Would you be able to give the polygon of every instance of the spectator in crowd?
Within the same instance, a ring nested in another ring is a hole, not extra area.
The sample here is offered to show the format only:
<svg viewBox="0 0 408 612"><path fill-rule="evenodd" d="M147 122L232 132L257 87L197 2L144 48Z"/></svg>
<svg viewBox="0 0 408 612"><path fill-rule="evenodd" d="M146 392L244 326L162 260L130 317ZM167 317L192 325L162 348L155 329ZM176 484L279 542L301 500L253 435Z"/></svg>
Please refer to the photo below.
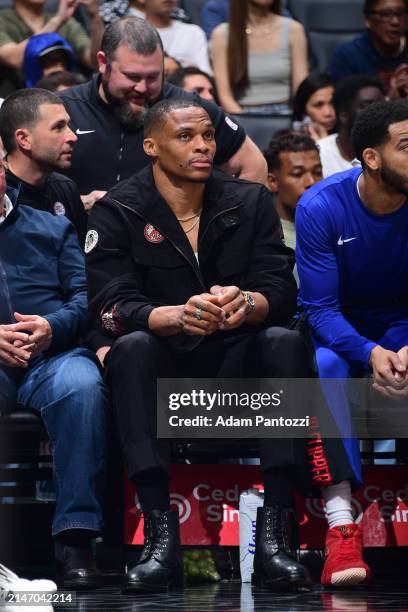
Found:
<svg viewBox="0 0 408 612"><path fill-rule="evenodd" d="M202 98L208 101L215 102L215 85L212 77L199 69L194 67L189 67L187 68L182 68L176 71L167 81L173 85L182 89L187 92L196 93Z"/></svg>
<svg viewBox="0 0 408 612"><path fill-rule="evenodd" d="M352 136L354 152L363 166L345 172L321 182L303 196L298 204L296 217L297 247L296 251L301 301L313 334L318 371L321 378L342 379L372 373L373 389L386 397L406 397L408 389L407 309L408 279L407 228L408 224L408 179L406 159L406 144L408 128L408 107L402 102L379 102L371 105L357 116ZM350 484L347 480L338 484L338 500L325 496L330 528L326 542L329 553L326 563L326 570L331 566L330 557L336 558L337 542L353 539L356 549L362 547L362 535L351 515ZM327 402L344 440L344 447L353 467L354 481L362 483L358 440L351 438L352 426L347 394L336 387L334 396L327 390ZM325 571L324 583L333 585L333 578ZM336 516L340 519L337 528L332 521ZM341 519L341 512L348 514L347 520ZM367 572L361 571L361 578L367 578Z"/></svg>
<svg viewBox="0 0 408 612"><path fill-rule="evenodd" d="M374 102L384 100L385 92L383 84L377 76L363 75L348 76L336 86L333 102L337 119L337 132L318 141L323 169L323 174L325 178L331 175L360 165L360 162L356 159L351 136L352 129L358 113Z"/></svg>
<svg viewBox="0 0 408 612"><path fill-rule="evenodd" d="M55 33L46 33L30 37L25 49L23 65L23 69L26 87L35 87L37 82L42 78L56 72L65 71L71 72L75 70L75 62L73 49L62 37Z"/></svg>
<svg viewBox="0 0 408 612"><path fill-rule="evenodd" d="M50 32L56 32L66 39L73 49L77 60L87 68L96 68L96 53L99 49L103 28L103 23L100 17L96 0L80 0L85 7L90 20L90 39L80 24L72 17L77 4L74 0L60 0L56 15L44 11L45 0L13 0L13 8L0 10L0 62L3 76L0 87L0 95L4 97L15 90L23 86L22 68L25 49L29 39L34 34L40 34Z"/></svg>
<svg viewBox="0 0 408 612"><path fill-rule="evenodd" d="M291 270L293 257L280 238L280 224L271 196L263 185L252 182L242 182L216 171L211 173L215 150L215 131L207 112L193 100L166 99L153 106L146 114L144 147L153 165L116 186L92 210L86 246L89 295L93 315L103 335L97 354L106 364L128 475L135 485L145 520L145 545L141 562L128 571L124 587L125 591L154 591L182 585L178 513L169 511L170 444L155 435L156 378L160 375L214 377L255 376L307 377L309 373L306 344L300 333L279 327L286 324L295 310L297 289ZM305 456L304 442L298 439L262 440L260 449L265 489L265 506L258 512L256 553L254 563L256 580L270 587L293 588L310 588L310 577L306 569L294 560L283 532L288 529L293 485L290 474L298 469L296 457Z"/></svg>
<svg viewBox="0 0 408 612"><path fill-rule="evenodd" d="M177 4L177 0L145 0L145 17L147 21L157 29L162 40L164 51L169 55L179 61L183 67L194 65L207 73L212 73L209 61L207 41L204 32L199 26L192 24L188 24L172 19L171 14Z"/></svg>
<svg viewBox="0 0 408 612"><path fill-rule="evenodd" d="M6 99L0 111L0 135L7 153L7 185L19 194L19 199L21 203L58 216L66 216L74 225L77 231L80 244L84 245L87 223L87 216L77 188L74 182L55 170L64 170L70 166L72 153L77 137L68 127L69 117L60 98L54 94L40 89L26 89L17 91Z"/></svg>
<svg viewBox="0 0 408 612"><path fill-rule="evenodd" d="M393 99L408 97L408 49L406 35L408 8L408 0L365 0L364 9L365 22L368 29L365 33L337 48L332 56L331 71L334 79L338 80L353 74L368 74L377 75L383 82L387 92Z"/></svg>
<svg viewBox="0 0 408 612"><path fill-rule="evenodd" d="M82 84L86 82L86 78L79 74L64 71L60 71L51 74L48 76L43 78L38 81L37 86L39 88L48 90L52 92L60 92L72 87Z"/></svg>
<svg viewBox="0 0 408 612"><path fill-rule="evenodd" d="M131 16L145 19L145 0L118 0L106 0L100 4L100 12L106 26L120 18L127 16ZM176 6L171 15L172 19L180 20L187 23L191 23L191 20L189 16L183 8Z"/></svg>
<svg viewBox="0 0 408 612"><path fill-rule="evenodd" d="M282 226L286 245L295 250L296 245L295 214L298 201L305 191L323 178L319 150L314 140L306 135L287 132L275 136L271 141L265 154L268 167L268 183L270 191L275 195L275 204Z"/></svg>
<svg viewBox="0 0 408 612"><path fill-rule="evenodd" d="M131 0L128 4L127 15L137 17L141 18L145 18L145 0Z"/></svg>
<svg viewBox="0 0 408 612"><path fill-rule="evenodd" d="M101 574L96 570L91 544L102 528L101 504L105 464L106 430L108 399L97 361L90 350L78 347L78 343L88 324L85 271L83 257L74 228L68 220L27 206L14 199L14 190L7 195L4 167L0 166L0 260L3 295L0 304L0 412L6 412L14 407L17 401L25 409L35 410L43 420L52 443L57 489L57 499L52 528L57 564L57 581L63 589L94 588L101 585Z"/></svg>
<svg viewBox="0 0 408 612"><path fill-rule="evenodd" d="M154 28L142 20L135 18L125 18L115 22L106 29L102 43L102 49L98 54L99 72L90 83L62 92L61 96L71 119L71 124L79 139L73 153L73 162L68 174L77 184L81 194L86 195L96 190L100 193L88 196L88 203L119 181L126 178L149 163L142 146L142 122L148 106L160 99L174 97L197 99L196 94L190 94L163 82L163 54L160 37ZM216 106L208 102L203 102L216 128L216 137L218 148L215 163L230 174L266 183L266 163L260 151L237 125Z"/></svg>
<svg viewBox="0 0 408 612"><path fill-rule="evenodd" d="M314 139L318 140L329 135L334 128L336 123L336 117L333 102L334 85L329 74L310 74L299 86L293 100L293 129L296 131L304 131Z"/></svg>
<svg viewBox="0 0 408 612"><path fill-rule="evenodd" d="M212 33L211 52L218 95L224 110L231 113L253 112L272 113L290 113L289 102L299 85L307 75L307 43L303 26L298 22L280 15L280 0L246 0L241 3L231 2L229 23L221 24Z"/></svg>
<svg viewBox="0 0 408 612"><path fill-rule="evenodd" d="M174 74L177 70L181 69L181 64L175 58L170 56L166 53L164 51L164 78L166 79L170 76Z"/></svg>
<svg viewBox="0 0 408 612"><path fill-rule="evenodd" d="M210 40L214 29L219 25L228 21L229 9L230 0L208 0L205 4L202 10L201 23L208 40Z"/></svg>

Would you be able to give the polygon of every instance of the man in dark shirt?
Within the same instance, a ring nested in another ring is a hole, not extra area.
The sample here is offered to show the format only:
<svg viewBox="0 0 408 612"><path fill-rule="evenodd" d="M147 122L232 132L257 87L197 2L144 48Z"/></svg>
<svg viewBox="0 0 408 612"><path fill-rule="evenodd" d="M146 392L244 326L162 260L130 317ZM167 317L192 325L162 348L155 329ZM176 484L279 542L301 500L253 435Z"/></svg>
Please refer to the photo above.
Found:
<svg viewBox="0 0 408 612"><path fill-rule="evenodd" d="M83 246L86 232L87 216L76 186L72 180L53 170L64 170L70 166L71 162L72 149L77 139L68 126L69 117L59 97L52 93L37 89L18 90L6 99L0 111L0 134L7 152L7 187L18 192L20 202L58 216L64 215L75 225L81 246Z"/></svg>
<svg viewBox="0 0 408 612"><path fill-rule="evenodd" d="M102 50L98 53L99 73L91 82L62 92L61 96L71 119L71 125L79 139L73 154L72 166L66 173L75 180L82 196L96 190L98 197L121 180L128 178L148 164L148 159L143 150L143 119L148 107L161 99L180 97L198 101L199 97L163 82L163 50L160 37L155 29L143 20L128 16L115 22L106 29L102 42ZM261 153L254 143L246 136L244 130L231 119L215 104L201 100L216 129L217 152L215 164L231 174L266 183L266 164ZM96 198L90 196L91 202Z"/></svg>
<svg viewBox="0 0 408 612"><path fill-rule="evenodd" d="M331 64L331 69L334 79L338 80L352 74L376 74L381 78L392 99L406 98L408 94L408 48L406 34L408 7L408 0L366 0L364 6L365 20L368 31L349 42L342 45L334 52Z"/></svg>

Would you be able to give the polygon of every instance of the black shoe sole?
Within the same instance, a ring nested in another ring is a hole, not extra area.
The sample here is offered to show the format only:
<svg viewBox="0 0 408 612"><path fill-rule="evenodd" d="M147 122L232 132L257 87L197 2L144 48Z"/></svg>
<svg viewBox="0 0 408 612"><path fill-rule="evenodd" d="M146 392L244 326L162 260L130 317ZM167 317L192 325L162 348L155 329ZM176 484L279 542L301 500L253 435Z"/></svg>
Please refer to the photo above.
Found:
<svg viewBox="0 0 408 612"><path fill-rule="evenodd" d="M69 580L58 580L57 578L57 582L59 589L68 590L88 590L101 588L103 585L103 580L91 580L87 579L79 580L81 579Z"/></svg>
<svg viewBox="0 0 408 612"><path fill-rule="evenodd" d="M126 594L129 593L164 593L168 592L172 590L180 590L184 588L184 581L175 581L169 583L165 585L151 585L144 583L140 582L136 583L127 583L122 586L122 593Z"/></svg>
<svg viewBox="0 0 408 612"><path fill-rule="evenodd" d="M299 579L295 578L279 578L273 579L265 576L261 576L253 574L251 580L253 586L265 587L271 590L282 591L310 591L313 586L310 582L299 581Z"/></svg>

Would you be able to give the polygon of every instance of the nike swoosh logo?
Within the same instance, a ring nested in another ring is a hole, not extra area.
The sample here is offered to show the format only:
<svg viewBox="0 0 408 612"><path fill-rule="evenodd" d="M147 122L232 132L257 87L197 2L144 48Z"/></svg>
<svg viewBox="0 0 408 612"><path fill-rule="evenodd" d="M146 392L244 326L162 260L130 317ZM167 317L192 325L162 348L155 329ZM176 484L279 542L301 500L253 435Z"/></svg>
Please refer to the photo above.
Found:
<svg viewBox="0 0 408 612"><path fill-rule="evenodd" d="M357 237L354 237L346 239L343 240L341 235L337 243L340 246L344 245L343 244L351 241L357 239Z"/></svg>
<svg viewBox="0 0 408 612"><path fill-rule="evenodd" d="M95 130L84 130L76 129L76 134L78 135L87 134L95 132Z"/></svg>

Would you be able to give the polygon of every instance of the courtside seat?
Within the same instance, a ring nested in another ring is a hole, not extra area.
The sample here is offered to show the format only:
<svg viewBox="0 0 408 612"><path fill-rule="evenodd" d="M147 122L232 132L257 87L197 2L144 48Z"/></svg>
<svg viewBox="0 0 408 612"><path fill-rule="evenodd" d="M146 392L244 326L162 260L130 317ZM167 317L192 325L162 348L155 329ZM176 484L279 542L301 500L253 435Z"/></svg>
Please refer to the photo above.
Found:
<svg viewBox="0 0 408 612"><path fill-rule="evenodd" d="M343 43L350 41L365 29L363 13L364 0L290 0L288 7L294 18L302 23L306 31L309 42L309 60L314 71L321 72L329 69L332 54L336 47Z"/></svg>
<svg viewBox="0 0 408 612"><path fill-rule="evenodd" d="M262 151L266 150L271 140L278 131L291 129L292 120L290 115L282 115L240 114L238 115L230 115L234 120L242 126L248 135Z"/></svg>

